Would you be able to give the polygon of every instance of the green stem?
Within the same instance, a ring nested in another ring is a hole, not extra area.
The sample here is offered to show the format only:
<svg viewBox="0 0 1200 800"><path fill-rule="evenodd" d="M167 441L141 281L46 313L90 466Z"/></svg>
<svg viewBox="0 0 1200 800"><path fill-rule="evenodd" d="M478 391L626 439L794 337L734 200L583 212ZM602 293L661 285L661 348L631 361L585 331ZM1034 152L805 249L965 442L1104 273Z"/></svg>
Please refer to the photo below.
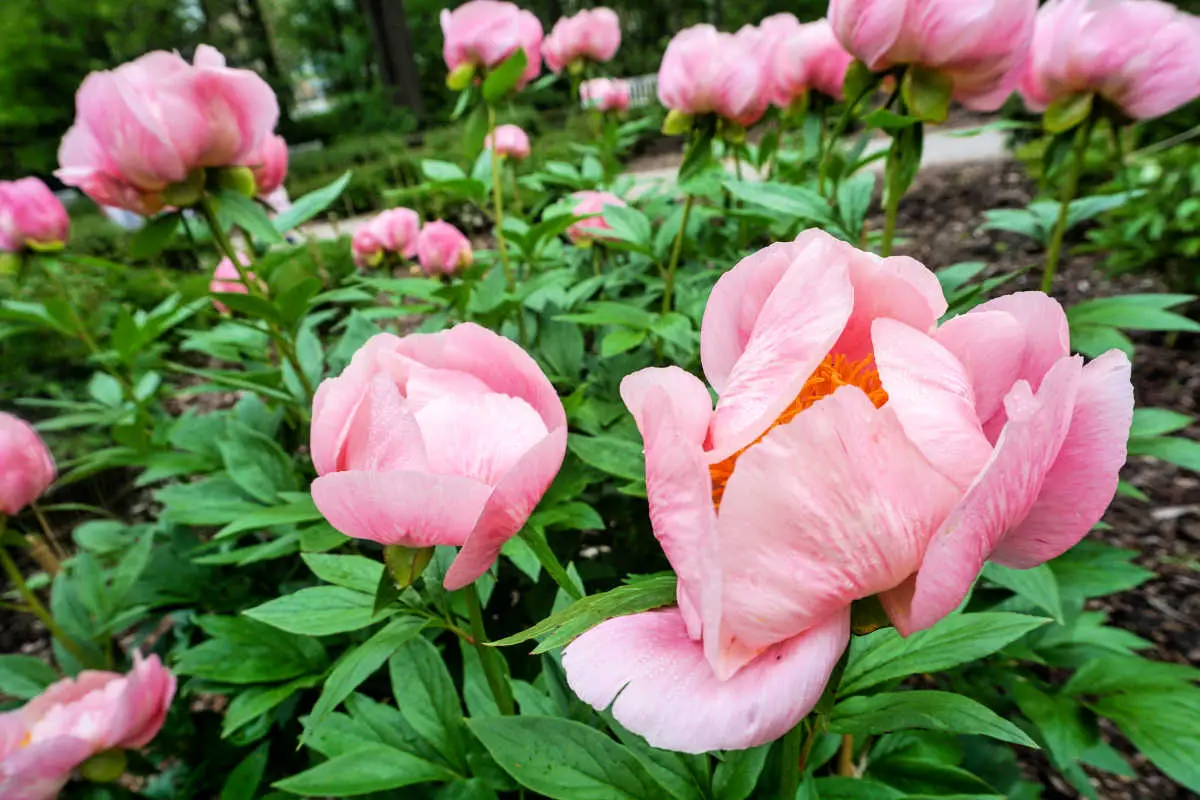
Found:
<svg viewBox="0 0 1200 800"><path fill-rule="evenodd" d="M515 164L510 161L508 171L511 187L513 194L514 206L517 214L520 218L524 216L523 207L519 190L519 185L517 180Z"/></svg>
<svg viewBox="0 0 1200 800"><path fill-rule="evenodd" d="M853 757L854 751L854 738L852 734L844 734L839 748L838 769L838 775L842 777L855 777L855 772L854 761Z"/></svg>
<svg viewBox="0 0 1200 800"><path fill-rule="evenodd" d="M16 564L3 546L0 544L0 563L32 614L38 618L56 640L81 664L87 665L89 660L85 652L58 624L33 591L29 588ZM6 520L0 516L0 528L6 524Z"/></svg>
<svg viewBox="0 0 1200 800"><path fill-rule="evenodd" d="M1049 294L1056 274L1065 237L1071 203L1077 193L1079 181L1085 160L1086 151L1094 121L1090 118L1079 125L1071 153L1071 162L1059 197L1060 209L1048 247L1041 285L1042 292Z"/></svg>
<svg viewBox="0 0 1200 800"><path fill-rule="evenodd" d="M238 273L241 283L246 286L249 294L264 300L267 298L256 280L251 278L247 267L243 265L241 259L228 235L220 224L211 197L204 196L199 206L210 229L210 233L220 252L229 259ZM308 398L311 399L315 393L314 388L300 364L294 347L289 337L271 320L266 320L270 336L282 356L290 363Z"/></svg>
<svg viewBox="0 0 1200 800"><path fill-rule="evenodd" d="M592 250L592 263L594 275L598 277L602 274L601 265L601 256L599 244L593 243Z"/></svg>
<svg viewBox="0 0 1200 800"><path fill-rule="evenodd" d="M886 170L885 224L882 238L880 254L884 257L892 255L898 211L901 195L898 189L898 175L900 166L899 141L894 138L891 145L887 159Z"/></svg>
<svg viewBox="0 0 1200 800"><path fill-rule="evenodd" d="M821 195L826 197L825 184L830 161L837 144L853 117L854 110L862 99L876 87L874 83L865 88L854 98L846 103L844 108L828 138L819 149L818 176L818 188Z"/></svg>
<svg viewBox="0 0 1200 800"><path fill-rule="evenodd" d="M792 800L796 797L800 784L801 777L805 723L801 721L783 737L782 744L779 798L783 800Z"/></svg>
<svg viewBox="0 0 1200 800"><path fill-rule="evenodd" d="M515 706L512 694L502 669L497 660L502 658L499 652L487 646L487 638L485 632L481 606L476 586L474 582L463 589L470 622L473 644L479 656L490 689L502 715L514 715Z"/></svg>
<svg viewBox="0 0 1200 800"><path fill-rule="evenodd" d="M671 312L672 305L675 273L681 251L684 238L686 233L687 225L695 199L694 195L687 195L679 229L674 242L671 255L664 278L664 292L662 304L662 314Z"/></svg>
<svg viewBox="0 0 1200 800"><path fill-rule="evenodd" d="M503 208L499 161L494 152L490 158L491 166L495 233L497 248L506 280L508 292L511 294L515 293L516 281L508 255L506 242L503 232ZM517 312L517 320L519 344L524 348L526 341L526 333L523 307L518 303ZM496 120L495 109L490 103L487 107L488 115L488 134L495 142Z"/></svg>
<svg viewBox="0 0 1200 800"><path fill-rule="evenodd" d="M1109 126L1114 147L1114 153L1119 182L1123 191L1130 191L1131 187L1127 169L1127 160L1120 130L1116 120L1110 117Z"/></svg>

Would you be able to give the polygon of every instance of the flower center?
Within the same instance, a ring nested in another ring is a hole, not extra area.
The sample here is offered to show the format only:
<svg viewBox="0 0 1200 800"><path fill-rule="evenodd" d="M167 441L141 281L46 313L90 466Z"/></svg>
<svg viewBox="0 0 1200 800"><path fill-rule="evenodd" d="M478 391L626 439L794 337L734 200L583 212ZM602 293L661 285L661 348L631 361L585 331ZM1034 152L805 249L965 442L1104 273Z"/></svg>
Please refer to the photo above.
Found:
<svg viewBox="0 0 1200 800"><path fill-rule="evenodd" d="M31 744L32 740L32 731L27 731L19 741L17 745L18 749L26 748Z"/></svg>
<svg viewBox="0 0 1200 800"><path fill-rule="evenodd" d="M877 408L882 407L888 399L871 356L852 362L842 355L831 355L825 358L805 383L796 397L763 434L750 444L709 467L712 480L712 494L714 505L718 510L727 484L741 455L758 443L775 427L790 422L798 414L843 386L855 386L862 390Z"/></svg>

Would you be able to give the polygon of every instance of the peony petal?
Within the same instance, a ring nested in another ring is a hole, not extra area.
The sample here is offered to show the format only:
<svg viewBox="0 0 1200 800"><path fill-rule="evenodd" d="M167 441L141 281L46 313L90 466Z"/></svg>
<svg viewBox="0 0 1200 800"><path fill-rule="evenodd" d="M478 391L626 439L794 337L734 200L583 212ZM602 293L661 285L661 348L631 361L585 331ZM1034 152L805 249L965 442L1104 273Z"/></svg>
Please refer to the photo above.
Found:
<svg viewBox="0 0 1200 800"><path fill-rule="evenodd" d="M548 431L540 416L524 399L491 393L482 395L444 396L434 400L414 413L425 447L429 470L435 474L462 476L494 487L532 447L546 437Z"/></svg>
<svg viewBox="0 0 1200 800"><path fill-rule="evenodd" d="M718 401L710 430L712 460L719 460L752 442L789 406L836 340L849 317L854 297L847 271L851 249L826 234L809 231L796 242L797 250L781 249L764 259L750 262L750 284L738 275L741 264L721 278L714 288L702 325L702 338L745 341ZM727 296L738 292L747 287L753 300L763 297L760 307L742 305L740 313L731 313L738 305ZM796 257L764 296L761 291L779 269L778 262L794 251Z"/></svg>
<svg viewBox="0 0 1200 800"><path fill-rule="evenodd" d="M709 392L697 378L676 367L645 369L626 377L621 383L621 396L633 415L644 440L647 488L652 529L679 579L678 592L682 613L694 638L699 638L704 620L719 617L720 583L712 480L703 446L712 409Z"/></svg>
<svg viewBox="0 0 1200 800"><path fill-rule="evenodd" d="M855 387L844 387L779 427L741 456L728 483L718 517L724 574L723 617L731 633L747 647L762 648L796 635L858 599L895 587L917 569L930 536L961 494L926 461L906 437L895 415L885 407L877 410L863 392Z"/></svg>
<svg viewBox="0 0 1200 800"><path fill-rule="evenodd" d="M991 454L992 447L983 433L976 413L974 393L964 367L952 354L927 335L895 320L880 318L875 321L872 328L876 361L883 386L888 396L887 407L895 413L906 435L937 470L962 490L969 486Z"/></svg>
<svg viewBox="0 0 1200 800"><path fill-rule="evenodd" d="M1060 359L1069 354L1069 328L1065 313L1057 300L1037 291L1026 291L1002 296L982 304L970 312L967 316L994 311L1005 312L1013 316L1025 334L1026 342L1023 359L1016 378L1027 381L1033 391L1037 391L1044 376Z"/></svg>
<svg viewBox="0 0 1200 800"><path fill-rule="evenodd" d="M1029 513L1019 525L1006 534L992 555L992 560L1017 569L1031 568L1060 555L1078 542L1102 516L1115 494L1120 467L1124 466L1134 401L1130 378L1131 366L1125 354L1113 350L1084 366L1068 433L1056 460L1046 475L1041 492Z"/></svg>
<svg viewBox="0 0 1200 800"><path fill-rule="evenodd" d="M35 743L15 751L4 758L0 765L0 797L13 800L54 800L67 782L75 768L92 755L91 744L83 739L69 736L62 736Z"/></svg>
<svg viewBox="0 0 1200 800"><path fill-rule="evenodd" d="M313 462L319 476L345 467L341 465L342 453L354 418L366 398L376 366L377 354L393 347L400 339L391 333L382 333L374 336L355 353L350 363L337 378L327 379L320 384L314 398L310 443Z"/></svg>
<svg viewBox="0 0 1200 800"><path fill-rule="evenodd" d="M892 619L903 635L929 627L955 609L967 595L978 574L1006 532L1021 522L1032 509L1067 434L1081 378L1082 362L1078 357L1063 358L1047 373L1036 396L1022 380L1013 389L1005 400L1008 422L998 440L991 459L961 501L931 539L918 573L909 616Z"/></svg>
<svg viewBox="0 0 1200 800"><path fill-rule="evenodd" d="M957 317L942 324L934 334L934 339L954 356L963 365L974 392L976 416L984 424L1002 409L1003 398L1019 378L1024 359L1026 336L1016 318L1002 311L971 312Z"/></svg>
<svg viewBox="0 0 1200 800"><path fill-rule="evenodd" d="M385 472L347 471L327 474L315 480L311 486L312 498L322 514L332 526L346 535L378 542L385 545L397 544L412 547L439 545L461 545L472 531L492 492L492 487L469 478L404 471Z"/></svg>
<svg viewBox="0 0 1200 800"><path fill-rule="evenodd" d="M397 386L385 375L376 373L371 379L362 402L351 417L337 468L341 470L389 471L403 470L426 471L428 467L425 445L416 417L408 410Z"/></svg>
<svg viewBox="0 0 1200 800"><path fill-rule="evenodd" d="M527 451L497 483L473 530L468 536L460 552L448 570L444 582L445 589L454 590L466 586L487 571L498 556L502 545L520 530L558 473L565 456L568 429L564 426L552 431Z"/></svg>
<svg viewBox="0 0 1200 800"><path fill-rule="evenodd" d="M690 638L678 609L666 609L610 619L582 635L564 650L563 663L569 685L578 696L598 710L610 707L613 715L624 727L642 736L654 747L691 753L743 749L770 742L793 728L816 704L849 638L849 614L844 609L802 634L768 649L728 680L719 680L705 659L700 643Z"/></svg>
<svg viewBox="0 0 1200 800"><path fill-rule="evenodd" d="M915 260L907 257L881 258L843 244L849 255L849 276L853 288L854 304L852 313L831 352L844 355L851 361L857 361L871 354L871 325L876 318L892 318L922 331L930 331L948 308L939 282L933 273Z"/></svg>

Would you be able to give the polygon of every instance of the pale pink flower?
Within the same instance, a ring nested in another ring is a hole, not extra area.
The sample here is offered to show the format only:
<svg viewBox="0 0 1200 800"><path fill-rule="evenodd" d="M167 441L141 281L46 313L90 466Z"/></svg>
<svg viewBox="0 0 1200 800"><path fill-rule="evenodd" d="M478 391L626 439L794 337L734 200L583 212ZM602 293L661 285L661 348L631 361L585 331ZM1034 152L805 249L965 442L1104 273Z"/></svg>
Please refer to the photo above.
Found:
<svg viewBox="0 0 1200 800"><path fill-rule="evenodd" d="M227 257L221 260L214 271L209 287L210 294L249 294L249 288L242 282L240 274L232 261ZM230 313L228 307L218 300L214 299L213 303L215 308L222 314ZM249 262L247 257L239 252L238 257L243 267L247 266ZM252 281L258 280L254 272L247 271L247 278Z"/></svg>
<svg viewBox="0 0 1200 800"><path fill-rule="evenodd" d="M460 230L451 224L440 220L427 223L421 230L416 245L417 257L423 271L428 275L451 275L470 265L473 260L472 244Z"/></svg>
<svg viewBox="0 0 1200 800"><path fill-rule="evenodd" d="M33 427L18 417L0 411L0 513L11 516L16 514L43 494L57 477L55 462L47 447Z"/></svg>
<svg viewBox="0 0 1200 800"><path fill-rule="evenodd" d="M0 181L0 252L16 252L26 249L42 250L60 248L67 240L69 232L69 217L63 205L49 188L39 179L31 177L14 181Z"/></svg>
<svg viewBox="0 0 1200 800"><path fill-rule="evenodd" d="M540 22L532 13L503 0L471 0L453 10L442 9L440 22L444 38L443 55L447 68L452 71L465 64L472 64L478 67L493 68L507 59L518 49L524 49L527 61L526 67L518 86L522 87L540 73L543 31Z"/></svg>
<svg viewBox="0 0 1200 800"><path fill-rule="evenodd" d="M281 188L287 175L288 167L288 148L285 140L280 136L272 134L265 138L259 148L250 158L258 195L264 198L271 195Z"/></svg>
<svg viewBox="0 0 1200 800"><path fill-rule="evenodd" d="M625 378L620 391L643 436L651 525L678 577L677 607L607 620L568 645L562 658L570 685L580 697L658 747L689 752L747 748L773 740L794 727L814 706L848 641L851 603L876 595L902 635L929 627L959 606L987 559L1018 569L1038 565L1076 544L1100 517L1114 493L1133 414L1129 361L1115 350L1087 364L1069 353L1066 316L1057 302L1036 291L1002 297L938 327L947 305L935 275L909 257L880 258L814 230L746 258L716 282L701 329L701 361L718 403L701 380L675 367L646 369Z"/></svg>
<svg viewBox="0 0 1200 800"><path fill-rule="evenodd" d="M831 0L827 17L844 48L877 73L898 65L917 65L939 72L953 81L953 98L969 108L984 111L996 110L1018 85L1031 38L1038 0Z"/></svg>
<svg viewBox="0 0 1200 800"><path fill-rule="evenodd" d="M352 250L356 264L361 267L377 265L383 253L390 252L401 256L406 259L412 259L417 253L417 241L421 225L420 218L416 211L403 207L383 211L356 230L352 238Z"/></svg>
<svg viewBox="0 0 1200 800"><path fill-rule="evenodd" d="M585 9L573 16L560 18L541 45L546 64L553 73L557 74L574 62L585 59L595 62L607 62L611 60L620 46L621 38L620 22L615 11L604 6L592 9Z"/></svg>
<svg viewBox="0 0 1200 800"><path fill-rule="evenodd" d="M383 257L384 248L369 224L363 224L354 231L351 242L352 255L355 265L359 267L370 267L377 266Z"/></svg>
<svg viewBox="0 0 1200 800"><path fill-rule="evenodd" d="M1029 60L1020 88L1028 107L1041 111L1053 102L1084 93L1095 93L1116 106L1131 119L1148 119L1165 114L1200 96L1200 20L1170 4L1152 0L1051 0L1038 13Z"/></svg>
<svg viewBox="0 0 1200 800"><path fill-rule="evenodd" d="M785 108L803 97L808 90L817 91L836 99L842 99L845 75L854 58L843 49L826 19L802 25L776 40L768 58L768 67L773 93L772 100L777 107Z"/></svg>
<svg viewBox="0 0 1200 800"><path fill-rule="evenodd" d="M135 750L145 747L160 731L176 689L176 679L155 654L145 659L135 652L133 668L127 675L87 670L56 683L21 708L0 714L0 797L16 800L53 800L70 778L71 772L90 757L112 749Z"/></svg>
<svg viewBox="0 0 1200 800"><path fill-rule="evenodd" d="M313 500L331 525L347 535L390 545L417 547L452 545L462 547L443 580L447 590L465 587L489 569L505 541L518 532L556 475L564 459L567 434L565 411L553 387L532 358L513 342L477 325L465 323L443 332L399 337L386 333L374 336L356 354L341 376L323 381L314 399L310 449L318 477L311 486Z"/></svg>
<svg viewBox="0 0 1200 800"><path fill-rule="evenodd" d="M670 42L664 55L658 75L658 95L661 102L669 109L690 115L715 114L743 126L749 126L761 118L768 104L769 84L760 47L760 32L750 28L736 35L718 32L712 25L696 25L679 32Z"/></svg>
<svg viewBox="0 0 1200 800"><path fill-rule="evenodd" d="M614 206L623 207L627 205L621 198L611 193L602 191L579 191L570 196L575 202L571 212L576 216L595 215L572 224L566 231L568 237L572 242L579 243L608 239L603 233L612 229L602 215L605 206Z"/></svg>
<svg viewBox="0 0 1200 800"><path fill-rule="evenodd" d="M485 140L485 148L502 156L522 161L530 155L531 149L529 137L519 126L511 124L497 126L494 134L489 134Z"/></svg>
<svg viewBox="0 0 1200 800"><path fill-rule="evenodd" d="M127 209L143 215L153 214L167 205L162 193L173 184L183 182L195 170L202 167L247 166L254 151L275 126L279 105L270 87L255 72L225 67L223 55L203 44L196 51L194 67L174 53L155 51L112 70L89 73L76 95L76 120L60 144L58 177L68 185L75 186L101 204Z"/></svg>
<svg viewBox="0 0 1200 800"><path fill-rule="evenodd" d="M628 109L631 99L630 89L627 81L602 78L585 81L580 87L581 99L590 106L600 111L623 111Z"/></svg>

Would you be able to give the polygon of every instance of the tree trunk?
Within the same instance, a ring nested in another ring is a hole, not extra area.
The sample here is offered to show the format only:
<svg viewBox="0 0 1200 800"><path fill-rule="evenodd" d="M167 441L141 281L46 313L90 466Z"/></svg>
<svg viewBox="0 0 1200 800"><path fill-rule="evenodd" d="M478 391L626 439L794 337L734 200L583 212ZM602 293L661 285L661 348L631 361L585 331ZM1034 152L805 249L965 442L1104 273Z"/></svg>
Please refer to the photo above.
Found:
<svg viewBox="0 0 1200 800"><path fill-rule="evenodd" d="M390 89L391 98L396 105L408 107L420 115L422 107L418 73L407 20L402 0L361 0L364 11L368 19L381 76L384 84Z"/></svg>

